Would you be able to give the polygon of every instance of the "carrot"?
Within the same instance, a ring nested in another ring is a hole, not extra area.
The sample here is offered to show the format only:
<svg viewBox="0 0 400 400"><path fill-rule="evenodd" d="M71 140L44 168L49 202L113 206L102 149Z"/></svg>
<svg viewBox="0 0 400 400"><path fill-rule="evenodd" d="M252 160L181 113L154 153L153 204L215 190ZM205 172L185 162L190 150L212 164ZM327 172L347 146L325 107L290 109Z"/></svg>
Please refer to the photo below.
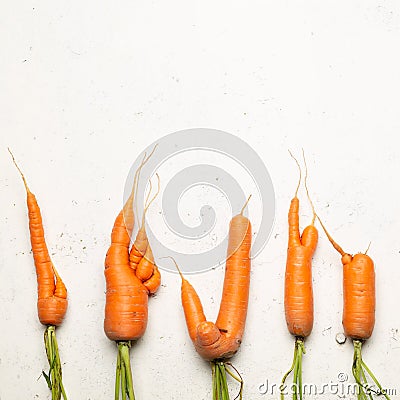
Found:
<svg viewBox="0 0 400 400"><path fill-rule="evenodd" d="M184 277L175 261L176 266L181 276L181 298L188 332L197 352L206 360L212 362L214 399L229 399L226 377L226 372L240 383L240 399L242 395L242 379L231 371L226 360L232 357L239 349L244 331L248 305L251 263L250 259L251 237L251 222L242 214L250 198L249 198L239 214L233 217L230 224L226 266L222 297L218 316L215 323L206 320L201 301L194 288Z"/></svg>
<svg viewBox="0 0 400 400"><path fill-rule="evenodd" d="M362 359L362 344L371 337L374 328L375 320L375 273L373 260L366 254L368 250L364 253L357 253L354 256L344 251L333 239L327 230L319 217L318 218L320 223L328 239L333 246L340 254L343 267L343 317L342 322L346 336L352 338L354 349L352 372L359 388L358 393L358 399L363 400L372 397L371 392L379 395L383 394L388 400L390 400L388 395L369 368ZM369 376L379 390L375 390L370 387L367 378Z"/></svg>
<svg viewBox="0 0 400 400"><path fill-rule="evenodd" d="M131 342L142 337L146 330L148 315L148 295L156 292L160 284L160 274L158 269L155 265L144 227L145 221L145 214L158 192L145 207L143 214L142 225L137 236L143 237L146 244L134 260L130 260L130 242L135 220L133 206L135 199L135 193L141 170L153 153L155 148L147 158L146 153L136 172L132 191L123 208L116 218L111 236L111 244L107 253L105 262L106 296L104 327L105 334L109 339L117 342L118 348L115 388L115 399L119 400L121 392L122 399L135 399L134 395L129 353ZM146 264L146 275L138 275L138 265L142 265Z"/></svg>
<svg viewBox="0 0 400 400"><path fill-rule="evenodd" d="M313 310L312 269L312 260L318 241L318 232L314 225L315 217L315 213L313 205L308 192L307 183L307 167L303 151L303 156L306 168L305 185L307 195L313 211L313 218L311 224L304 229L302 235L300 235L299 222L299 200L297 196L302 177L301 169L300 165L294 156L290 154L297 164L299 171L299 179L294 197L291 201L288 216L288 222L289 228L287 258L285 278L285 314L287 326L289 331L295 338L295 346L293 362L291 367L287 373L283 377L281 385L281 399L284 399L284 388L285 382L289 374L294 371L293 389L294 389L293 399L302 399L303 388L302 387L302 356L305 352L304 341L310 334L312 330L314 317Z"/></svg>
<svg viewBox="0 0 400 400"><path fill-rule="evenodd" d="M52 393L52 400L60 400L61 394L65 400L67 398L62 381L62 373L57 341L55 334L55 327L61 325L67 310L68 303L67 296L67 289L52 263L46 243L45 239L41 212L35 196L30 190L24 175L18 165L10 149L8 149L14 163L22 178L26 190L29 225L30 236L37 278L38 296L37 305L39 321L47 327L44 334L45 347L50 369L47 375L43 370L43 374Z"/></svg>
<svg viewBox="0 0 400 400"><path fill-rule="evenodd" d="M151 181L150 183L150 187L145 206L142 216L141 226L140 227L133 244L129 256L131 268L135 269L136 276L143 282L147 281L153 276L155 267L153 254L149 242L145 226L145 216L148 209L159 193L160 187L159 176L156 174L158 181L158 190L150 201L149 198L152 188Z"/></svg>

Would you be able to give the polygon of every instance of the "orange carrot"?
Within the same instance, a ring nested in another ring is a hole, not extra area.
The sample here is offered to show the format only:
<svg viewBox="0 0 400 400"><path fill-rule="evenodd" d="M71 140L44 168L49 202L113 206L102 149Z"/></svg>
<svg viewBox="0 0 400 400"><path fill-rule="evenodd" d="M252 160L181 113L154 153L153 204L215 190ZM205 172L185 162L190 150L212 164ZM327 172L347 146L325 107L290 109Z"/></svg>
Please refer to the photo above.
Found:
<svg viewBox="0 0 400 400"><path fill-rule="evenodd" d="M360 253L352 255L344 251L333 239L327 230L319 217L318 218L322 227L330 242L333 246L340 254L343 267L343 325L346 336L352 339L354 347L354 353L352 371L359 388L358 395L358 399L361 400L368 398L372 399L372 394L383 394L389 400L389 397L366 364L362 358L362 346L363 342L370 338L372 334L375 322L375 273L373 260L365 253ZM369 384L367 379L368 375L379 389L377 390L372 389Z"/></svg>
<svg viewBox="0 0 400 400"><path fill-rule="evenodd" d="M250 269L251 225L249 220L244 215L240 214L232 218L229 232L228 255L226 266L222 298L219 313L215 324L206 320L202 311L201 303L190 284L183 278L182 283L182 303L189 332L193 332L191 337L197 351L203 358L210 361L218 359L226 359L231 357L237 352L242 340L247 312L250 280Z"/></svg>
<svg viewBox="0 0 400 400"><path fill-rule="evenodd" d="M314 317L313 310L312 269L312 260L318 241L318 232L314 225L315 217L315 211L308 192L307 183L307 165L306 170L305 184L307 195L313 210L313 218L311 224L304 229L302 235L300 235L299 222L299 200L297 196L302 177L300 165L294 156L290 153L299 168L299 179L294 198L291 201L288 217L289 231L287 257L285 280L285 314L287 326L290 333L296 338L294 356L292 367L283 377L281 387L281 398L284 398L283 388L287 377L294 369L294 375L293 388L295 389L293 399L302 398L302 356L304 352L304 339L309 336L312 330ZM305 162L304 151L303 156Z"/></svg>
<svg viewBox="0 0 400 400"><path fill-rule="evenodd" d="M51 260L45 240L41 212L35 196L30 190L28 186L24 175L18 165L10 149L8 149L14 163L22 178L26 190L29 225L30 236L37 278L38 296L37 306L39 319L42 324L47 326L44 334L46 351L51 371L47 374L43 372L49 387L52 393L52 400L59 400L62 394L65 400L66 396L61 377L61 365L55 333L55 327L61 324L66 313L68 304L66 287L56 270Z"/></svg>
<svg viewBox="0 0 400 400"><path fill-rule="evenodd" d="M157 196L159 194L160 186L159 176L156 174L158 182L158 190L150 201L149 199L152 188L151 181L145 207L143 211L141 225L135 239L130 252L130 265L135 271L137 277L143 282L147 281L153 276L155 268L154 258L148 238L145 226L145 216L150 206Z"/></svg>
<svg viewBox="0 0 400 400"><path fill-rule="evenodd" d="M143 282L143 284L146 288L150 294L155 294L158 289L160 285L161 281L161 277L160 272L157 266L155 264L154 266L154 271L152 276L147 280Z"/></svg>
<svg viewBox="0 0 400 400"><path fill-rule="evenodd" d="M285 278L285 310L286 320L289 332L295 336L305 338L310 335L313 325L313 301L312 278L311 264L313 255L315 251L318 239L318 232L313 224L306 227L300 237L299 232L298 218L299 206L299 201L297 197L292 199L289 214L289 226L291 230L295 225L297 232L289 235L289 242ZM293 221L297 219L297 223Z"/></svg>
<svg viewBox="0 0 400 400"><path fill-rule="evenodd" d="M365 340L371 337L375 322L375 277L374 264L372 260L368 255L362 254L357 254L353 257L348 257L348 262L343 259L343 298L344 302L343 309L343 325L346 336L350 337L353 339Z"/></svg>
<svg viewBox="0 0 400 400"><path fill-rule="evenodd" d="M241 383L240 397L242 389L242 380L229 370L225 361L234 355L239 349L244 331L248 305L251 263L250 259L251 237L251 222L242 214L250 198L249 198L239 214L233 217L230 223L227 257L223 290L219 313L215 323L206 320L200 298L191 284L185 279L179 270L182 282L181 289L182 303L189 335L197 351L204 359L212 362L213 374L213 390L215 398L226 398L220 396L229 396L226 384L226 372Z"/></svg>
<svg viewBox="0 0 400 400"><path fill-rule="evenodd" d="M155 293L160 284L160 275L155 265L146 234L144 240L146 244L142 253L138 253L134 259L130 257L130 241L134 223L134 215L133 206L135 198L135 191L141 169L154 152L155 148L148 157L144 156L143 160L136 172L132 192L123 208L116 218L111 236L111 244L108 250L105 261L106 295L104 330L108 338L117 342L118 346L118 353L115 389L115 400L119 399L121 390L123 400L127 393L129 400L134 400L133 384L129 356L129 350L131 342L142 337L146 329L148 316L148 297L150 293ZM142 226L138 234L143 235L146 211L155 197L145 207L142 220ZM147 274L138 276L138 265L145 263Z"/></svg>

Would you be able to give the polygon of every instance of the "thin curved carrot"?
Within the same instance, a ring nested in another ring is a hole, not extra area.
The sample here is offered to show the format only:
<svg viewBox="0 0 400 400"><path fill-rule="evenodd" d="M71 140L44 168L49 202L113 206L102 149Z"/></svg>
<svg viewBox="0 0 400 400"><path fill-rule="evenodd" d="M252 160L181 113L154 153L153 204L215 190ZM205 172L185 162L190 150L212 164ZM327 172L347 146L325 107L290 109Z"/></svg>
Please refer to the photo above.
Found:
<svg viewBox="0 0 400 400"><path fill-rule="evenodd" d="M145 217L148 209L151 205L159 193L160 189L160 180L158 174L156 174L157 179L158 183L158 188L156 193L150 201L150 195L152 191L152 184L150 179L149 183L149 187L150 186L148 194L146 198L140 226L129 254L129 259L131 268L136 269L139 263L143 258L149 246L149 243L146 231L145 224Z"/></svg>
<svg viewBox="0 0 400 400"><path fill-rule="evenodd" d="M201 301L196 291L186 278L185 278L180 269L174 258L168 256L167 258L171 258L173 261L180 275L181 279L181 299L186 322L189 335L192 341L195 343L197 338L197 330L200 325L206 321L206 319Z"/></svg>
<svg viewBox="0 0 400 400"><path fill-rule="evenodd" d="M152 189L151 180L150 183L150 187L143 212L142 217L141 225L138 232L130 253L130 259L131 267L135 269L136 276L143 282L151 278L154 272L155 264L154 257L150 246L145 227L145 217L148 210L151 205L158 195L160 191L160 180L158 174L156 174L157 179L158 183L158 187L156 192L150 200L150 194ZM136 266L133 264L131 254L136 253L143 254ZM142 244L147 244L146 249Z"/></svg>
<svg viewBox="0 0 400 400"><path fill-rule="evenodd" d="M67 292L66 287L54 266L51 260L45 239L41 212L35 196L30 190L25 177L18 165L10 149L8 149L14 164L22 178L26 190L30 237L37 277L38 297L37 303L38 315L40 322L47 327L45 331L45 346L50 368L49 374L43 372L49 387L52 393L52 400L59 400L62 395L65 400L67 399L61 376L61 365L55 333L55 327L61 324L65 316L68 307Z"/></svg>

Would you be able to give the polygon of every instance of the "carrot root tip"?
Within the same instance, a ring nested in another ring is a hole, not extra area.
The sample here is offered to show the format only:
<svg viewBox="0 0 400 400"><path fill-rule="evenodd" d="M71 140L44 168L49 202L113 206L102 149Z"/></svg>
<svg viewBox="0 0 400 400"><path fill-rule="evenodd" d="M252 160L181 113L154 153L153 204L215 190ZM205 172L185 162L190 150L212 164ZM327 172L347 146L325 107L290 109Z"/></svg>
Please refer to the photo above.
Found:
<svg viewBox="0 0 400 400"><path fill-rule="evenodd" d="M248 205L248 203L249 203L252 196L252 194L250 194L247 199L241 210L240 215L243 215L244 210L245 210Z"/></svg>
<svg viewBox="0 0 400 400"><path fill-rule="evenodd" d="M30 191L28 187L26 179L15 158L10 148L7 148L12 158L12 160L15 166L20 174L27 192L28 193L30 193Z"/></svg>

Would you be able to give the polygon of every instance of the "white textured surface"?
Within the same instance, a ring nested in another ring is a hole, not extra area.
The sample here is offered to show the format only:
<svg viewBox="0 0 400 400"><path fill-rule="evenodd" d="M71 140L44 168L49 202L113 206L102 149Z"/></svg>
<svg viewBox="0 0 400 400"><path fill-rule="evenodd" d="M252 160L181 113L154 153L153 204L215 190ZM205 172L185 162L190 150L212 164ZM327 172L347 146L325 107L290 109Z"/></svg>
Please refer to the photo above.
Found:
<svg viewBox="0 0 400 400"><path fill-rule="evenodd" d="M286 149L306 149L309 161L311 193L332 234L351 252L364 250L370 241L377 272L377 322L373 337L365 347L365 357L385 385L397 389L400 372L399 254L400 250L398 196L400 110L400 3L393 1L320 1L190 2L19 1L0 4L0 94L0 314L1 326L0 359L0 399L49 399L44 379L37 381L42 368L47 368L42 339L43 329L36 318L36 282L28 234L24 189L5 149L9 145L14 151L43 210L48 246L69 289L70 307L64 325L57 331L69 399L112 399L116 352L103 333L104 284L103 262L114 217L122 203L123 186L130 165L143 148L158 137L183 128L204 126L225 130L246 139L263 157L272 177L277 198L276 223L269 243L253 263L251 297L247 330L240 353L233 360L246 382L244 399L277 399L277 395L259 395L258 386L266 380L277 383L291 362L293 341L287 332L283 312L283 280L286 246L286 213L297 175ZM150 305L150 321L146 336L133 347L132 358L137 399L210 399L210 369L195 353L185 330L176 275L164 273L162 289ZM321 384L337 378L339 372L350 374L352 351L350 344L336 345L335 334L341 331L341 272L338 258L322 235L314 261L315 325L304 363L304 381ZM211 317L215 313L224 273L221 269L191 277ZM303 207L302 226L309 222L310 211ZM329 399L336 396L325 394L314 398Z"/></svg>

